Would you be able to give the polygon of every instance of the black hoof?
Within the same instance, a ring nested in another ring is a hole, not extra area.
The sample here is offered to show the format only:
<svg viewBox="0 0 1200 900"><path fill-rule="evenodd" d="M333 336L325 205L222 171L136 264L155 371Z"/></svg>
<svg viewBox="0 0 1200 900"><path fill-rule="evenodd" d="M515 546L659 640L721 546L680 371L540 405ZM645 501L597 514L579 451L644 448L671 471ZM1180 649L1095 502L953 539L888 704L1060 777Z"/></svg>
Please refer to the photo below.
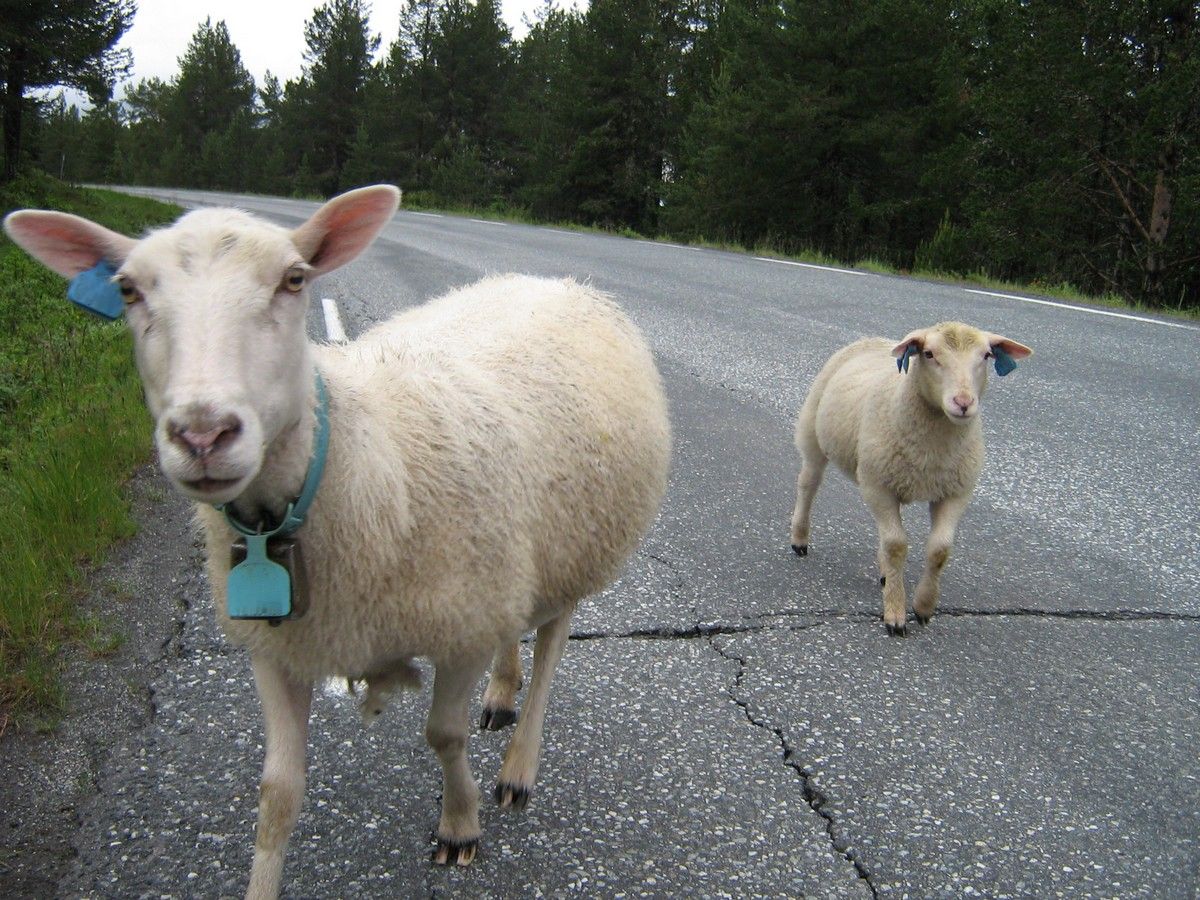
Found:
<svg viewBox="0 0 1200 900"><path fill-rule="evenodd" d="M933 616L925 616L918 613L914 613L916 620L923 626L928 625L932 617Z"/></svg>
<svg viewBox="0 0 1200 900"><path fill-rule="evenodd" d="M906 624L897 625L893 625L889 623L885 623L887 631L889 635L902 637L906 635Z"/></svg>
<svg viewBox="0 0 1200 900"><path fill-rule="evenodd" d="M879 582L881 586L886 586L886 576L880 576Z"/></svg>
<svg viewBox="0 0 1200 900"><path fill-rule="evenodd" d="M436 865L454 865L465 866L470 864L475 858L479 844L479 838L464 841L458 840L451 840L438 837L436 847L431 856L431 861Z"/></svg>
<svg viewBox="0 0 1200 900"><path fill-rule="evenodd" d="M808 555L808 545L802 545L792 544L791 548L798 556L805 557Z"/></svg>
<svg viewBox="0 0 1200 900"><path fill-rule="evenodd" d="M493 794L497 803L501 808L510 808L516 810L522 810L526 808L530 797L530 789L504 783L498 783Z"/></svg>
<svg viewBox="0 0 1200 900"><path fill-rule="evenodd" d="M515 723L518 718L517 710L498 708L494 709L485 707L482 712L479 724L480 730L498 731Z"/></svg>

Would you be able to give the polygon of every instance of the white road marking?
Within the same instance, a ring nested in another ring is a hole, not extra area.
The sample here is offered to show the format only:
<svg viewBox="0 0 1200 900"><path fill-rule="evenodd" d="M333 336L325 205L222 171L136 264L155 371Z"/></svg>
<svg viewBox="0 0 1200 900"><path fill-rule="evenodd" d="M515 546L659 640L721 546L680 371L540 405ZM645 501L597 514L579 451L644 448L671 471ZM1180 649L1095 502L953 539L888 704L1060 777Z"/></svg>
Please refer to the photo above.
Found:
<svg viewBox="0 0 1200 900"><path fill-rule="evenodd" d="M699 252L700 248L688 246L670 242L646 240L642 239L633 239L638 243L648 244L660 247L668 247L687 250L695 252Z"/></svg>
<svg viewBox="0 0 1200 900"><path fill-rule="evenodd" d="M472 218L470 221L482 224L494 225L499 226L506 226L509 224L505 222L477 219Z"/></svg>
<svg viewBox="0 0 1200 900"><path fill-rule="evenodd" d="M845 269L781 259L761 257L754 257L755 260L777 263L794 266L827 271L844 274L857 275L862 275L873 274L868 272Z"/></svg>
<svg viewBox="0 0 1200 900"><path fill-rule="evenodd" d="M549 228L541 229L549 233L580 237L584 235L580 232Z"/></svg>
<svg viewBox="0 0 1200 900"><path fill-rule="evenodd" d="M437 214L425 212L420 212L408 210L401 210L411 215L440 218L444 216L441 214Z"/></svg>
<svg viewBox="0 0 1200 900"><path fill-rule="evenodd" d="M1147 317L1115 312L1070 304L990 291L971 289L963 289L969 293L984 295L1073 310L1097 315L1106 316L1189 330L1200 331L1200 326L1196 326L1156 319Z"/></svg>
<svg viewBox="0 0 1200 900"><path fill-rule="evenodd" d="M342 324L336 301L331 298L322 298L321 302L323 310L327 335L330 340L336 342L347 342L347 336Z"/></svg>

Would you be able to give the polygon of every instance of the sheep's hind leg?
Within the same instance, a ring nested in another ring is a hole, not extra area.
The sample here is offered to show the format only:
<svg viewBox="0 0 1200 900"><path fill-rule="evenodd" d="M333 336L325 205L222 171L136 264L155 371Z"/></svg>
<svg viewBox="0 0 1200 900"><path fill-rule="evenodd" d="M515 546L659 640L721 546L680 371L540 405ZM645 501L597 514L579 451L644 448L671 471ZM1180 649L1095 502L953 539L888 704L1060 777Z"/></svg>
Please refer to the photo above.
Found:
<svg viewBox="0 0 1200 900"><path fill-rule="evenodd" d="M940 592L940 575L949 557L958 524L969 503L969 497L952 497L930 503L931 530L926 546L926 565L914 599L914 613L920 624L927 624L935 612Z"/></svg>
<svg viewBox="0 0 1200 900"><path fill-rule="evenodd" d="M543 725L548 697L555 670L562 656L568 636L572 611L568 611L538 628L530 687L520 721L508 745L495 790L495 798L500 806L520 809L526 806L535 780L540 758Z"/></svg>
<svg viewBox="0 0 1200 900"><path fill-rule="evenodd" d="M820 486L828 460L818 448L813 447L806 450L803 455L803 464L797 480L797 497L791 524L791 548L798 556L806 556L808 552L811 512L816 493Z"/></svg>
<svg viewBox="0 0 1200 900"><path fill-rule="evenodd" d="M260 790L255 851L246 897L255 900L267 900L278 896L287 842L299 816L305 785L305 759L312 684L293 679L277 664L259 656L252 656L252 668L265 719L265 758Z"/></svg>
<svg viewBox="0 0 1200 900"><path fill-rule="evenodd" d="M522 686L523 680L519 643L515 642L498 648L494 657L491 677L483 698L483 707L479 727L484 730L501 730L517 721L516 696Z"/></svg>
<svg viewBox="0 0 1200 900"><path fill-rule="evenodd" d="M906 597L903 578L908 542L901 518L899 502L888 490L860 481L862 494L876 521L879 534L878 563L882 574L883 617L888 633L894 635L904 635L906 631Z"/></svg>
<svg viewBox="0 0 1200 900"><path fill-rule="evenodd" d="M477 659L461 658L436 666L432 701L426 727L426 740L439 757L443 771L443 792L442 811L436 837L437 845L431 860L438 865L469 865L475 857L481 832L478 817L479 790L471 774L466 754L466 748L469 732L469 699L487 664L486 656Z"/></svg>

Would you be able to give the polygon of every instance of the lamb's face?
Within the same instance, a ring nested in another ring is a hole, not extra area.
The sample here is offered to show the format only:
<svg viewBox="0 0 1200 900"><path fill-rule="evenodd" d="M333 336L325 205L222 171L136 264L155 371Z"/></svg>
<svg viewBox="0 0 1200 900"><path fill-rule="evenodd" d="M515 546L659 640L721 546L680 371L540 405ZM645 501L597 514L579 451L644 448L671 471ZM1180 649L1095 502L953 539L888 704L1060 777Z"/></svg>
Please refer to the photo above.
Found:
<svg viewBox="0 0 1200 900"><path fill-rule="evenodd" d="M309 267L285 231L228 210L194 212L167 230L153 234L136 245L117 272L148 406L155 421L155 439L163 472L183 494L204 502L219 503L235 499L261 469L264 451L284 428L298 420L307 390L308 357L304 329Z"/></svg>
<svg viewBox="0 0 1200 900"><path fill-rule="evenodd" d="M979 414L981 400L987 386L988 366L993 354L984 334L976 329L962 325L944 324L929 330L919 352L919 362L914 371L927 401L941 409L948 419L959 424L966 424Z"/></svg>
<svg viewBox="0 0 1200 900"><path fill-rule="evenodd" d="M922 397L931 407L940 408L950 421L963 426L979 415L981 400L988 384L988 370L999 348L1015 359L1027 358L1032 352L1028 347L998 335L956 322L944 322L932 327L912 332L892 350L895 356L903 357L907 351L914 354L909 377L913 378Z"/></svg>

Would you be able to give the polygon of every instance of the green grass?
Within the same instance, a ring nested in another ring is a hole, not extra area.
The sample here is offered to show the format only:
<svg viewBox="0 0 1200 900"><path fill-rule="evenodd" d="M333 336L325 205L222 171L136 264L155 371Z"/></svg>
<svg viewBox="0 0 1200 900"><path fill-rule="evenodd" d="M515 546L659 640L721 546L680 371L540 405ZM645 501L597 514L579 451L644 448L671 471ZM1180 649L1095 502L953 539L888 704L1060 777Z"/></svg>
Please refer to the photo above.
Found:
<svg viewBox="0 0 1200 900"><path fill-rule="evenodd" d="M121 323L109 324L76 309L65 298L65 283L4 238L0 239L0 435L0 722L50 720L64 708L60 674L65 657L77 651L92 656L113 652L118 642L111 627L78 613L76 603L84 590L87 567L100 561L113 542L134 532L123 487L132 469L150 456L151 430L133 363L129 337ZM148 226L172 220L180 210L151 200L102 191L76 190L43 176L23 178L0 188L0 212L28 206L73 211L123 233L138 234Z"/></svg>

